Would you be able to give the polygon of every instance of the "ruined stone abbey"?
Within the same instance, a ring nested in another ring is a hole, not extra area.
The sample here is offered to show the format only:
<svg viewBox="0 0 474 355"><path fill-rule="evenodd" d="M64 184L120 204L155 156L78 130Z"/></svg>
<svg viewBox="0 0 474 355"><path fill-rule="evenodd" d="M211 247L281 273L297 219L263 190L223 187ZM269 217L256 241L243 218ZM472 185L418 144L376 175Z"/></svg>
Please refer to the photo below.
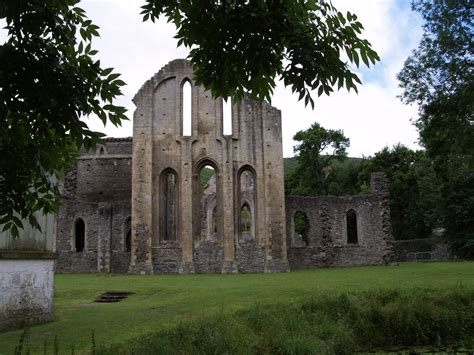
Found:
<svg viewBox="0 0 474 355"><path fill-rule="evenodd" d="M383 174L372 174L370 194L353 196L285 197L280 111L266 103L261 103L248 97L232 105L231 134L223 134L223 100L213 98L209 92L193 84L192 66L187 60L173 60L144 84L134 98L135 105L133 138L109 138L94 152L81 152L75 167L66 174L61 196L62 204L57 217L56 249L58 254L56 269L60 272L164 273L194 273L279 272L300 268L385 264L391 260L392 246L387 180ZM189 131L185 124L184 100L190 100ZM185 87L191 87L189 98L185 95Z"/></svg>

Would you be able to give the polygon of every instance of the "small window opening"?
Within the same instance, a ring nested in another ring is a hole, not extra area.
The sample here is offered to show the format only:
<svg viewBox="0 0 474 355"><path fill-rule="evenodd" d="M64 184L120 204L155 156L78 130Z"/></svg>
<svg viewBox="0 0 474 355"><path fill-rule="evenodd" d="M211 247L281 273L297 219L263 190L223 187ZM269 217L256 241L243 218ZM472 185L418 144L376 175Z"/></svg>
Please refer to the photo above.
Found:
<svg viewBox="0 0 474 355"><path fill-rule="evenodd" d="M85 225L84 221L80 218L76 221L75 226L75 251L78 252L83 252L85 247Z"/></svg>
<svg viewBox="0 0 474 355"><path fill-rule="evenodd" d="M125 229L124 227L125 233L125 250L126 252L130 252L131 250L131 219L130 217L126 219L125 224Z"/></svg>
<svg viewBox="0 0 474 355"><path fill-rule="evenodd" d="M214 207L212 214L212 229L213 233L217 234L218 229L217 228L218 223L217 222L217 207L218 206Z"/></svg>
<svg viewBox="0 0 474 355"><path fill-rule="evenodd" d="M309 220L307 216L304 212L300 211L299 211L295 213L294 220L294 243L298 245L298 244L302 245L300 244L308 245L308 242Z"/></svg>
<svg viewBox="0 0 474 355"><path fill-rule="evenodd" d="M183 127L183 136L191 136L192 132L192 90L191 83L187 80L183 83L182 92L182 97Z"/></svg>
<svg viewBox="0 0 474 355"><path fill-rule="evenodd" d="M346 213L347 233L347 243L350 244L358 244L358 240L357 221L357 216L356 212L352 209Z"/></svg>
<svg viewBox="0 0 474 355"><path fill-rule="evenodd" d="M226 98L228 99L223 99L223 135L232 135L232 99L230 98Z"/></svg>

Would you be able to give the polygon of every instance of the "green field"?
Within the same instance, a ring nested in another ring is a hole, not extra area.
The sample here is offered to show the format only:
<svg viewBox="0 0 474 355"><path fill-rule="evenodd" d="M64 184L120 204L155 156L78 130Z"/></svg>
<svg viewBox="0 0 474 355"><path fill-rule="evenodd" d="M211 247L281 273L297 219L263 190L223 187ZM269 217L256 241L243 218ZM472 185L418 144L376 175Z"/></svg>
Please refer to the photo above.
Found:
<svg viewBox="0 0 474 355"><path fill-rule="evenodd" d="M254 306L286 302L293 302L347 292L394 289L415 292L420 289L451 289L460 286L465 289L474 290L474 262L422 262L416 263L404 263L398 266L342 268L307 270L276 274L202 275L159 275L147 276L83 274L79 275L57 275L55 292L56 310L56 321L31 328L29 339L32 349L41 350L45 340L51 344L56 335L61 349L71 349L71 343L76 351L83 348L90 348L92 330L97 344L121 343L140 335L167 328L181 321L213 314L231 313ZM120 303L98 304L92 302L97 295L105 291L131 291L136 293ZM0 333L0 354L12 354L22 331Z"/></svg>

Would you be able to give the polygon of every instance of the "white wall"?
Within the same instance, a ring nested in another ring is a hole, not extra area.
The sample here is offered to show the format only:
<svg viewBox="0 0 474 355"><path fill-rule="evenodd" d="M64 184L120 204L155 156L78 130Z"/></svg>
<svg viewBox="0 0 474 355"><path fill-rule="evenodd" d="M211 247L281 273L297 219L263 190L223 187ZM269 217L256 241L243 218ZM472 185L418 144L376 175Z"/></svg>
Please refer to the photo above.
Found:
<svg viewBox="0 0 474 355"><path fill-rule="evenodd" d="M54 319L54 259L36 260L0 259L0 331L14 329L22 326L25 322L29 324L36 324Z"/></svg>

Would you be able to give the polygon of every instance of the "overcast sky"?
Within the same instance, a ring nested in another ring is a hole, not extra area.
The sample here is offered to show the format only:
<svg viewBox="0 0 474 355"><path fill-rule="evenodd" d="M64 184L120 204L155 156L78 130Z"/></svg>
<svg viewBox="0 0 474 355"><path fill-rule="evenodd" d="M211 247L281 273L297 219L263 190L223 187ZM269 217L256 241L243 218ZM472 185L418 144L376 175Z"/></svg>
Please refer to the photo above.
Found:
<svg viewBox="0 0 474 355"><path fill-rule="evenodd" d="M365 28L364 36L370 41L381 58L381 62L372 68L359 71L363 82L358 95L353 92L341 91L316 100L315 109L305 108L303 102L297 102L297 96L291 94L291 90L279 84L273 96L272 105L282 110L284 157L293 156L293 147L295 143L292 138L297 131L306 129L314 122L319 122L324 128L342 129L351 142L349 156L371 155L386 146L391 146L399 142L412 148L417 148L418 135L410 120L417 116L417 108L403 105L397 97L400 91L397 87L396 76L410 52L417 46L421 35L421 18L410 10L410 0L333 0L333 4L341 11L349 10L357 15ZM184 47L178 48L174 38L175 28L163 19L154 24L150 22L143 23L139 14L143 1L117 0L83 0L81 4L95 24L100 26L100 38L94 40L94 47L99 50L98 56L104 66L114 67L128 85L123 89L124 95L117 102L129 108L128 117L132 117L134 106L131 100L142 84L163 66L173 59L186 57L188 52ZM98 119L91 118L86 121L92 129L105 132L108 136L123 137L132 135L132 121L124 122L121 128L116 128L109 124L105 128Z"/></svg>

